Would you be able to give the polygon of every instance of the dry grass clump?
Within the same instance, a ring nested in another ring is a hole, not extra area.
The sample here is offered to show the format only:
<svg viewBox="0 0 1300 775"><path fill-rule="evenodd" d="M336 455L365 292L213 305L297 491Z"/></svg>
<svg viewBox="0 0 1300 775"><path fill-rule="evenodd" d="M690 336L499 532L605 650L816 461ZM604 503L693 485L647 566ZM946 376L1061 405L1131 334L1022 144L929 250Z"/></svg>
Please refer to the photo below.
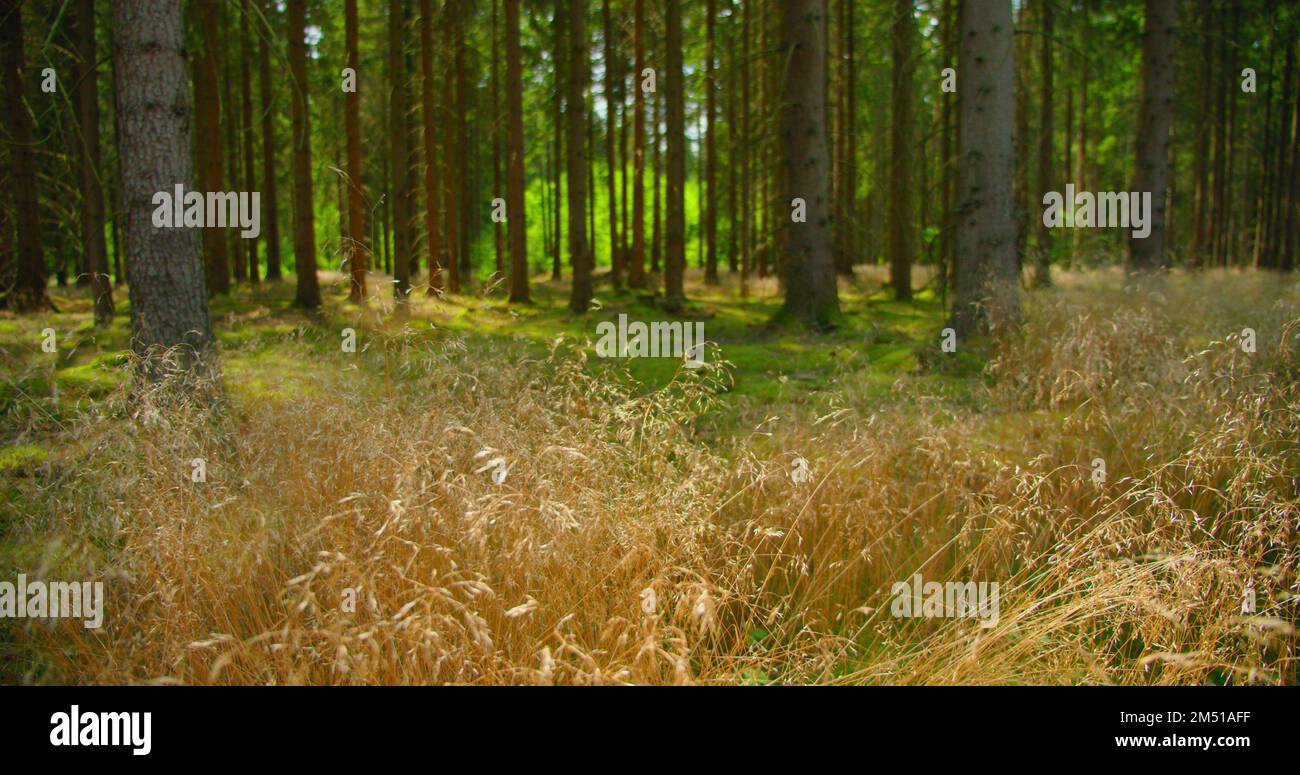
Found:
<svg viewBox="0 0 1300 775"><path fill-rule="evenodd" d="M219 411L166 393L114 397L66 434L82 453L47 482L28 484L15 532L47 547L26 572L107 581L105 627L25 623L17 633L40 681L234 683L509 683L956 682L1111 683L1294 682L1300 457L1300 302L1294 285L1226 274L1172 279L1154 293L1125 293L1115 277L1089 277L1033 298L1021 333L998 343L985 380L975 380L965 401L924 393L927 374L901 380L887 405L848 383L820 402L765 408L763 416L736 415L716 396L725 368L681 372L669 388L645 395L614 369L587 363L581 346L559 341L548 357L534 361L505 347L469 353L457 338L376 331L360 355L312 352L312 367L268 396L234 389ZM972 619L902 619L890 615L890 586L917 573L927 580L998 581L1001 615L989 629ZM1259 334L1256 354L1242 353L1235 338L1249 324ZM813 475L801 484L789 475L800 456ZM189 480L196 458L206 460L207 482ZM1092 481L1094 458L1107 461L1106 482Z"/></svg>

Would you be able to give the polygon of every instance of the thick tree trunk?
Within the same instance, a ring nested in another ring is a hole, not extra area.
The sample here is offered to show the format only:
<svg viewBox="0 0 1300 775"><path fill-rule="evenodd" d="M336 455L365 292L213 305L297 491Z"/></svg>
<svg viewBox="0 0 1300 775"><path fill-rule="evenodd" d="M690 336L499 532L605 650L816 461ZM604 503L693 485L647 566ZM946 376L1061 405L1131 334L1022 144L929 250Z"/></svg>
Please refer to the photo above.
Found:
<svg viewBox="0 0 1300 775"><path fill-rule="evenodd" d="M617 287L621 285L622 275L619 254L620 241L617 219L617 206L616 149L617 108L615 100L615 63L617 55L614 48L614 38L610 4L612 0L602 0L602 31L604 47L604 72L603 95L605 103L605 141L606 179L609 234L609 249L613 284Z"/></svg>
<svg viewBox="0 0 1300 775"><path fill-rule="evenodd" d="M759 54L758 69L758 131L754 143L756 150L756 210L751 237L758 277L762 278L768 276L768 238L770 234L770 208L776 205L769 188L775 165L775 145L770 128L771 118L769 95L772 91L771 77L773 56L769 48L769 29L772 15L769 4L763 3L758 6L757 50ZM823 77L823 97L817 102L824 104L824 81ZM780 62L783 69L787 66L785 62ZM824 15L818 24L824 23ZM829 153L826 162L829 166Z"/></svg>
<svg viewBox="0 0 1300 775"><path fill-rule="evenodd" d="M592 274L593 262L587 238L586 212L587 202L586 114L585 91L588 64L586 51L585 4L582 0L569 0L567 25L568 37L568 68L566 89L567 133L568 231L573 278L569 308L577 315L587 311L593 296Z"/></svg>
<svg viewBox="0 0 1300 775"><path fill-rule="evenodd" d="M1151 192L1150 234L1145 238L1129 237L1129 270L1141 272L1168 268L1169 262L1165 239L1167 194L1170 183L1170 137L1174 108L1174 74L1177 27L1177 0L1147 0L1145 29L1143 38L1142 95L1139 110L1135 182L1133 190L1143 193Z"/></svg>
<svg viewBox="0 0 1300 775"><path fill-rule="evenodd" d="M633 78L634 106L633 157L634 179L632 195L632 238L629 275L629 282L632 288L642 288L646 287L645 262L645 198L644 194L646 129L645 122L646 105L645 94L642 86L643 76L642 71L646 67L645 36L645 0L634 0L634 47L635 65Z"/></svg>
<svg viewBox="0 0 1300 775"><path fill-rule="evenodd" d="M1279 265L1283 271L1292 271L1297 265L1296 256L1300 249L1300 96L1293 95L1290 128L1291 143L1289 181L1282 184L1287 188L1286 200L1280 218L1280 228L1285 229L1282 238L1282 252ZM1293 41L1293 46L1300 46L1300 43Z"/></svg>
<svg viewBox="0 0 1300 775"><path fill-rule="evenodd" d="M630 273L629 267L631 250L631 240L629 174L630 160L628 154L629 148L628 141L631 119L631 108L628 104L627 89L627 68L630 63L624 54L617 60L618 82L616 93L619 104L619 174L620 178L619 215L621 222L620 229L619 258L622 274L626 276ZM621 29L627 25L621 21L615 29ZM623 41L625 49L627 41Z"/></svg>
<svg viewBox="0 0 1300 775"><path fill-rule="evenodd" d="M359 25L357 0L345 0L345 42L347 65L354 73L356 80L356 89L345 94L345 125L347 162L346 189L346 220L349 237L344 252L350 268L350 297L353 302L362 302L368 293L366 272L368 260L364 244L365 225L364 220L363 174L361 156L360 121L360 87L363 81L360 71L358 32Z"/></svg>
<svg viewBox="0 0 1300 775"><path fill-rule="evenodd" d="M419 65L416 60L416 54L408 44L403 50L403 70L407 86L406 140L407 144L407 156L404 166L406 173L405 189L407 201L409 252L410 258L408 279L413 283L420 271L419 241L416 217L420 204L419 194L422 178L419 168L421 153L419 137L421 125L421 116L412 107L414 96L411 90L414 84L413 74L417 72ZM404 35L413 29L413 8L411 0L403 0L403 23Z"/></svg>
<svg viewBox="0 0 1300 775"><path fill-rule="evenodd" d="M433 14L432 0L420 0L420 16L422 107L422 132L424 157L425 223L427 234L428 295L436 295L442 292L443 285L440 257L442 246L442 236L439 205L440 189L437 173L439 169L435 112Z"/></svg>
<svg viewBox="0 0 1300 775"><path fill-rule="evenodd" d="M784 214L779 221L786 253L784 314L820 329L834 324L839 313L836 273L831 252L830 215L827 184L828 164L824 120L824 84L825 58L818 29L825 21L821 0L788 0L782 3L780 58L782 83L779 130L780 206ZM797 199L804 203L806 218L796 223L793 210Z"/></svg>
<svg viewBox="0 0 1300 775"><path fill-rule="evenodd" d="M1227 94L1229 89L1236 88L1234 76L1228 74L1226 60L1227 35L1219 34L1214 58L1216 75L1215 84L1216 89L1214 129L1214 144L1208 240L1206 251L1209 256L1209 265L1216 265L1227 259L1222 249L1224 226L1223 216L1227 208L1226 198L1227 186L1225 178L1226 168L1227 122ZM1216 13L1216 28L1221 30L1224 26L1221 14Z"/></svg>
<svg viewBox="0 0 1300 775"><path fill-rule="evenodd" d="M662 230L663 223L662 212L662 136L661 123L663 119L662 101L662 92L657 87L651 100L650 114L651 124L650 140L652 149L652 191L652 233L650 255L650 268L652 273L658 273L661 269L662 247L663 243Z"/></svg>
<svg viewBox="0 0 1300 775"><path fill-rule="evenodd" d="M173 190L177 184L192 190L194 176L191 157L190 94L183 50L183 28L179 4L166 0L118 0L114 4L114 68L117 133L127 255L133 350L147 359L147 373L158 374L157 359L164 351L172 351L181 367L193 368L212 346L213 336L207 305L199 234L192 228L156 228L153 223L156 192Z"/></svg>
<svg viewBox="0 0 1300 775"><path fill-rule="evenodd" d="M456 16L458 12L455 6L456 0L446 0L443 10L444 38L443 145L443 170L445 213L445 260L443 266L446 271L447 289L453 293L459 293L461 286L461 254L459 210L463 205L456 183L459 174L456 167L458 154L463 152L459 142L456 122L452 118L456 103L455 97L456 81L455 76Z"/></svg>
<svg viewBox="0 0 1300 775"><path fill-rule="evenodd" d="M716 146L717 124L715 51L716 45L716 0L707 0L706 11L705 117L707 122L705 157L705 196L701 196L701 206L704 210L705 266L705 279L709 284L719 283L717 252L717 205L721 200L716 187Z"/></svg>
<svg viewBox="0 0 1300 775"><path fill-rule="evenodd" d="M751 228L755 213L753 202L753 161L751 87L753 64L751 60L752 15L751 3L746 2L741 9L741 63L740 141L741 193L740 221L740 296L745 297L748 291L748 281L752 268L752 253Z"/></svg>
<svg viewBox="0 0 1300 775"><path fill-rule="evenodd" d="M1227 122L1228 128L1225 186L1225 201L1239 202L1238 191L1234 191L1235 186L1235 171L1238 146L1238 127L1237 114L1240 91L1240 69L1238 55L1238 47L1241 11L1241 5L1233 2L1230 6L1231 21L1227 38L1231 43L1228 47L1228 71L1231 75L1224 79L1224 85L1229 97ZM1239 248L1239 221L1242 207L1228 207L1223 214L1224 266L1236 265Z"/></svg>
<svg viewBox="0 0 1300 775"><path fill-rule="evenodd" d="M554 245L552 253L552 281L559 281L562 276L563 225L562 218L565 181L563 143L565 131L563 108L565 75L567 71L566 42L564 23L567 11L564 7L565 0L555 0L553 12L554 68L553 74L554 90L553 110L554 150L554 172L555 178L553 215L554 221Z"/></svg>
<svg viewBox="0 0 1300 775"><path fill-rule="evenodd" d="M288 0L288 46L292 88L293 168L294 261L297 278L295 305L314 309L322 304L316 268L313 200L309 100L305 35L305 0Z"/></svg>
<svg viewBox="0 0 1300 775"><path fill-rule="evenodd" d="M407 167L409 152L407 126L408 98L405 56L405 0L389 0L388 28L390 92L389 136L391 157L393 161L392 195L394 226L394 294L399 306L404 308L409 298L412 254L411 249L410 221Z"/></svg>
<svg viewBox="0 0 1300 775"><path fill-rule="evenodd" d="M916 39L916 29L912 0L895 0L892 29L892 111L889 231L890 274L896 300L911 300L911 265L915 247L913 226L912 155L912 134L914 119L913 101Z"/></svg>
<svg viewBox="0 0 1300 775"><path fill-rule="evenodd" d="M588 150L586 171L588 199L587 204L587 211L588 245L591 252L593 271L595 266L595 254L597 242L597 228L596 230L598 188L596 183L594 154L597 146L596 136L597 118L594 106L594 94L589 94L584 108L588 118L586 140Z"/></svg>
<svg viewBox="0 0 1300 775"><path fill-rule="evenodd" d="M261 102L261 123L263 166L262 214L265 220L266 267L266 278L274 282L282 277L278 207L276 145L274 129L273 94L270 76L270 58L267 40L272 30L264 30L259 35L259 87ZM270 23L273 12L271 0L261 0L261 10L264 18Z"/></svg>
<svg viewBox="0 0 1300 775"><path fill-rule="evenodd" d="M233 48L224 48L220 58L221 80L221 101L225 107L222 128L224 148L226 190L236 191L240 189L242 162L238 132L243 122L236 94L239 79L236 73ZM247 280L246 246L239 229L227 227L222 234L228 242L228 253L234 282L239 283ZM231 38L231 20L223 9L221 21L221 36Z"/></svg>
<svg viewBox="0 0 1300 775"><path fill-rule="evenodd" d="M100 142L96 38L94 0L77 0L75 29L77 54L80 64L75 96L77 117L80 130L81 232L94 307L95 322L102 324L110 321L114 313L111 282L108 272L107 248L104 233L104 212L103 193L100 182Z"/></svg>
<svg viewBox="0 0 1300 775"><path fill-rule="evenodd" d="M941 96L942 101L941 154L942 215L940 223L940 267L939 288L941 297L946 305L947 294L954 262L953 255L955 219L954 210L955 176L955 101L952 93L944 91ZM958 26L957 15L958 0L943 0L942 36L943 62L946 67L955 67L954 55L956 31Z"/></svg>
<svg viewBox="0 0 1300 775"><path fill-rule="evenodd" d="M741 64L738 58L737 34L735 20L736 12L734 8L729 16L726 74L726 118L728 158L727 177L728 268L731 275L739 272L738 231L739 212L738 207L740 145L737 132L738 125L737 106L739 100L737 71Z"/></svg>
<svg viewBox="0 0 1300 775"><path fill-rule="evenodd" d="M197 115L197 134L198 184L202 193L223 191L223 147L220 130L221 112L216 56L217 46L204 44L202 53L195 63L194 84L194 96ZM207 289L214 294L227 294L230 290L230 270L225 231L209 224L201 232L205 258ZM220 40L217 18L218 0L198 0L198 10L203 38L208 41Z"/></svg>
<svg viewBox="0 0 1300 775"><path fill-rule="evenodd" d="M243 151L242 155L244 188L250 192L257 190L255 171L254 115L252 101L252 84L251 67L253 58L251 29L248 12L248 3L253 0L244 0L240 7L240 30L241 46L240 50L241 130ZM246 241L248 278L252 284L259 283L258 248L258 238L248 238Z"/></svg>
<svg viewBox="0 0 1300 775"><path fill-rule="evenodd" d="M680 308L684 301L685 239L685 182L686 150L681 8L679 0L666 0L666 44L667 48L665 96L667 110L665 131L667 136L666 250L664 265L665 301L669 310Z"/></svg>
<svg viewBox="0 0 1300 775"><path fill-rule="evenodd" d="M4 80L4 117L6 133L10 141L12 176L9 183L12 187L17 235L17 263L15 280L5 301L10 308L22 311L36 311L50 308L50 302L46 288L47 278L43 253L32 118L25 100L24 72L26 65L25 61L21 1L5 0L0 5L0 71Z"/></svg>
<svg viewBox="0 0 1300 775"><path fill-rule="evenodd" d="M463 283L472 281L471 262L471 251L474 234L473 227L473 182L470 161L473 150L469 136L470 90L466 59L466 51L469 45L467 38L467 17L469 9L465 0L455 0L455 30L456 110L452 115L452 123L458 130L459 192L459 227L457 233L460 241L459 250L459 279Z"/></svg>
<svg viewBox="0 0 1300 775"><path fill-rule="evenodd" d="M1054 109L1053 74L1054 15L1053 0L1041 0L1039 5L1041 26L1040 49L1040 66L1041 76L1038 175L1038 195L1036 203L1031 203L1031 211L1037 213L1045 194L1053 189L1053 125ZM1035 256L1034 286L1041 288L1051 286L1050 256L1051 252L1051 230L1039 217L1037 221L1037 242Z"/></svg>
<svg viewBox="0 0 1300 775"><path fill-rule="evenodd" d="M857 255L856 222L855 208L857 188L857 122L856 56L854 28L854 0L842 0L842 30L844 55L844 95L843 117L845 137L842 153L843 167L842 192L843 217L839 225L841 244L837 256L837 272L852 277L854 263Z"/></svg>
<svg viewBox="0 0 1300 775"><path fill-rule="evenodd" d="M958 218L955 236L956 294L951 325L960 338L1016 323L1020 314L1016 271L1013 181L1014 66L1011 0L986 0L966 8L962 16L959 50L958 84L960 107L960 154L958 176Z"/></svg>
<svg viewBox="0 0 1300 775"><path fill-rule="evenodd" d="M1020 34L1013 39L1014 55L1017 65L1015 69L1016 91L1016 114L1013 152L1015 157L1015 177L1014 184L1017 273L1022 271L1030 226L1030 184L1029 125L1030 103L1029 69L1032 58L1032 42L1028 35ZM1029 17L1032 6L1027 2L1021 2L1016 23L1019 30L1026 30L1030 23Z"/></svg>
<svg viewBox="0 0 1300 775"><path fill-rule="evenodd" d="M526 233L525 172L523 113L522 55L520 40L520 15L519 0L505 0L507 77L507 135L508 153L507 176L507 210L511 267L510 301L529 302L529 287Z"/></svg>
<svg viewBox="0 0 1300 775"><path fill-rule="evenodd" d="M1090 20L1085 0L1084 14L1079 19L1079 34L1078 47L1080 54L1080 83L1075 165L1072 177L1076 190L1089 190L1089 181L1087 171L1088 111L1089 106L1088 91L1090 72L1090 58L1088 24ZM1073 229L1071 259L1077 266L1082 260L1082 242L1084 234L1084 229Z"/></svg>
<svg viewBox="0 0 1300 775"><path fill-rule="evenodd" d="M491 22L489 29L492 42L491 65L491 109L489 113L492 128L489 134L492 146L493 168L493 198L500 196L503 189L503 165L505 150L505 119L501 106L501 96L500 37L498 19L499 15L497 0L492 0ZM496 273L504 278L505 274L506 232L507 225L494 220L493 224Z"/></svg>
<svg viewBox="0 0 1300 775"><path fill-rule="evenodd" d="M1209 195L1208 187L1209 153L1209 143L1213 120L1211 109L1212 82L1211 78L1213 19L1211 0L1200 0L1199 5L1201 17L1201 44L1199 67L1198 101L1199 105L1193 172L1195 186L1192 241L1189 247L1188 264L1195 269L1205 265L1203 254L1206 250Z"/></svg>

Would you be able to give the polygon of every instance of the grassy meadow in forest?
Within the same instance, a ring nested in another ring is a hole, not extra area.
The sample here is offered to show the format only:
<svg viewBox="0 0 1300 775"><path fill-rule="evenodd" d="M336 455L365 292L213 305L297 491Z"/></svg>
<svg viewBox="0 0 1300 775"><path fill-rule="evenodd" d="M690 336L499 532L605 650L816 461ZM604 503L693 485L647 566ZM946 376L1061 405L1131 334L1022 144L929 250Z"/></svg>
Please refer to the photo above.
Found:
<svg viewBox="0 0 1300 775"><path fill-rule="evenodd" d="M225 387L214 400L160 386L133 389L125 293L109 328L95 329L86 289L51 289L58 314L0 315L0 577L103 579L104 628L84 629L80 620L0 620L0 683L941 683L1152 684L1295 683L1300 443L1300 286L1293 277L1254 272L1176 273L1151 288L1126 289L1122 269L1057 273L1056 288L1026 293L1023 329L942 352L943 304L928 288L912 303L892 302L885 267L862 267L840 286L842 324L824 336L769 324L781 300L774 280L754 280L745 299L729 277L716 289L690 270L686 318L705 322L707 366L693 370L672 359L597 359L593 346L599 320L665 318L653 296L597 284L597 311L577 318L566 311L567 285L534 276L533 305L506 305L501 286L436 300L419 295L405 324L393 315L384 277L367 306L348 303L346 277L322 273L326 305L317 313L292 308L293 278L211 301ZM1001 610L991 627L970 618L901 618L891 615L891 585L920 573L929 581L998 581ZM58 353L42 353L43 329L54 328ZM356 353L343 352L344 328L356 330ZM192 482L193 460L205 461L206 481ZM1242 349L1244 328L1256 332L1255 352ZM804 459L808 481L791 474Z"/></svg>

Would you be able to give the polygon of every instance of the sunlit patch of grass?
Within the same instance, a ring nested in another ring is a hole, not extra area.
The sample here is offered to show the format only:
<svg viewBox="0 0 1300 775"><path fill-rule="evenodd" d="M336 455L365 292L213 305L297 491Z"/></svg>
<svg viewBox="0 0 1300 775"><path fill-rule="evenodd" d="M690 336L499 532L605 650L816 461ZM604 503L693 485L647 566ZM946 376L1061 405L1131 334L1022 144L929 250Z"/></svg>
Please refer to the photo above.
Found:
<svg viewBox="0 0 1300 775"><path fill-rule="evenodd" d="M49 454L47 450L38 446L25 444L0 448L0 476L29 476L48 462Z"/></svg>

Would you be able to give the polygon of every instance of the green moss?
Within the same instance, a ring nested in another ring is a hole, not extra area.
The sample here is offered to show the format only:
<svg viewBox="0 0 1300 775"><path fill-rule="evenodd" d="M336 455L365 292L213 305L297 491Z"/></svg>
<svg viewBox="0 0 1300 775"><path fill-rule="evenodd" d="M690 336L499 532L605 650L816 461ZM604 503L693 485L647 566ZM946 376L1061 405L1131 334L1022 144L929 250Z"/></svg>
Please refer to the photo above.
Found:
<svg viewBox="0 0 1300 775"><path fill-rule="evenodd" d="M533 277L531 305L509 304L499 286L431 301L417 292L407 328L413 338L462 337L470 348L507 344L535 356L544 355L559 335L594 346L600 321L616 321L620 313L638 321L703 320L711 361L725 360L732 375L729 399L742 402L797 401L846 383L865 388L870 395L885 395L898 378L911 373L960 395L963 381L979 378L984 362L967 353L931 358L943 316L942 306L928 289L909 302L894 301L890 289L861 279L844 284L835 328L821 334L778 321L782 299L774 296L739 296L735 277L725 276L722 286L692 286L690 300L680 316L666 313L659 290L616 288L598 281L593 310L578 316L568 311L568 287L542 274ZM337 353L340 333L346 326L358 330L358 347L374 346L380 336L401 336L390 315L375 314L392 293L386 285L373 285L371 300L360 306L347 301L346 282L323 285L324 309L309 313L292 306L294 284L288 280L235 291L211 300L211 313L227 380L238 395L289 396L307 387L321 357ZM94 327L89 308L78 292L68 288L63 309L76 311L0 321L0 344L22 353L32 352L41 328L52 325L61 332L59 370L54 374L60 393L74 400L103 397L128 376L122 367L131 330L124 297L118 300L119 314L108 327ZM618 362L646 392L667 386L681 366L677 358L637 358ZM19 390L37 398L51 395L47 378L26 359L22 377L0 385L0 405L11 406L22 399ZM593 356L589 369L608 366Z"/></svg>
<svg viewBox="0 0 1300 775"><path fill-rule="evenodd" d="M48 462L49 454L47 450L38 446L30 445L19 445L0 448L0 476L31 475Z"/></svg>
<svg viewBox="0 0 1300 775"><path fill-rule="evenodd" d="M90 362L59 370L54 374L61 394L70 398L100 398L108 394L126 379L125 358L120 354L110 354L106 356L99 356Z"/></svg>

